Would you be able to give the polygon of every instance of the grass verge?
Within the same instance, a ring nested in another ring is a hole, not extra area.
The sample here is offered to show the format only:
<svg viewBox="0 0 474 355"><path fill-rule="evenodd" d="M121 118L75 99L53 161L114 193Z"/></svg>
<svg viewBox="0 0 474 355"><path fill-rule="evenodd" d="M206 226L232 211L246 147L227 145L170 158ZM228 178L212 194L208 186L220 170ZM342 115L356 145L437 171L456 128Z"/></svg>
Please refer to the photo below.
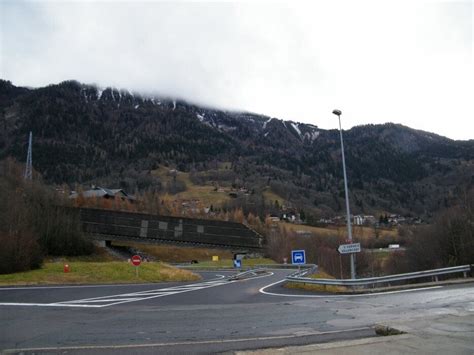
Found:
<svg viewBox="0 0 474 355"><path fill-rule="evenodd" d="M219 256L219 259L232 259L232 252L228 250L211 249L188 247L182 247L170 245L161 245L157 244L155 245L149 244L114 241L111 245L118 246L125 246L132 247L158 259L159 260L165 262L189 262L192 260L205 261L212 260L212 256Z"/></svg>
<svg viewBox="0 0 474 355"><path fill-rule="evenodd" d="M186 270L178 269L164 263L144 262L138 268L138 277L134 266L125 261L99 262L91 262L67 260L52 262L45 262L41 269L4 275L0 275L0 285L4 286L9 285L29 285L52 284L96 284L119 283L140 283L153 282L176 281L190 281L199 280L200 276ZM68 273L64 273L64 264L68 264L70 269Z"/></svg>
<svg viewBox="0 0 474 355"><path fill-rule="evenodd" d="M284 285L284 287L292 289L299 289L316 292L340 293L345 293L349 291L345 286L325 285L308 284L302 283L289 282ZM334 279L334 277L328 274L320 269L317 273L310 276L311 278L318 279Z"/></svg>

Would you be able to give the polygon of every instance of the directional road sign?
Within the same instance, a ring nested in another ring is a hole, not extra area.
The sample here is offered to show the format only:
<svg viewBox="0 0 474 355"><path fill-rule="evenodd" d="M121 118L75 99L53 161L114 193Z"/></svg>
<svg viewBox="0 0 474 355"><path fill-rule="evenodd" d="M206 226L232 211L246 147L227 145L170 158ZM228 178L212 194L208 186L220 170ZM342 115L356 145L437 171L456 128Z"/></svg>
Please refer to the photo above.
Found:
<svg viewBox="0 0 474 355"><path fill-rule="evenodd" d="M300 265L306 263L305 252L305 250L292 250L292 264Z"/></svg>
<svg viewBox="0 0 474 355"><path fill-rule="evenodd" d="M359 252L361 251L361 247L360 243L353 243L349 244L343 244L338 247L338 252L342 254L347 254Z"/></svg>
<svg viewBox="0 0 474 355"><path fill-rule="evenodd" d="M140 256L138 255L133 255L131 260L133 265L135 266L139 266L140 265L142 260Z"/></svg>

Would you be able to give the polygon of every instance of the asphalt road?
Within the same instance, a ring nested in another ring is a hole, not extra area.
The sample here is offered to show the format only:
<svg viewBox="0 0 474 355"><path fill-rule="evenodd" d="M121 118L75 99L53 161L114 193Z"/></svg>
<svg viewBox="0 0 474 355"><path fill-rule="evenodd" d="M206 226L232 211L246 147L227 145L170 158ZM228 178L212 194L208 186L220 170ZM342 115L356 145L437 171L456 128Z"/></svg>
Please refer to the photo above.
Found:
<svg viewBox="0 0 474 355"><path fill-rule="evenodd" d="M272 270L272 275L262 275L257 278L230 282L224 278L229 272L204 272L202 281L190 283L173 283L130 285L0 288L0 347L4 352L65 353L208 353L289 345L298 345L374 336L373 325L387 321L423 319L442 314L461 315L474 313L474 288L472 284L439 287L378 295L348 296L316 296L282 288L280 282L291 270Z"/></svg>

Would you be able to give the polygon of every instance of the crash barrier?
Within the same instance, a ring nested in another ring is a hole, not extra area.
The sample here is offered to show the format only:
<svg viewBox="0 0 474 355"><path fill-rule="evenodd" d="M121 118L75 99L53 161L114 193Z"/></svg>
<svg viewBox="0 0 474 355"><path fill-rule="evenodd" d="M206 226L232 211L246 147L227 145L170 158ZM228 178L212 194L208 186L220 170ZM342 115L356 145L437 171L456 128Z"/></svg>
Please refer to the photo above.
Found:
<svg viewBox="0 0 474 355"><path fill-rule="evenodd" d="M208 220L191 218L164 216L138 213L86 208L79 208L80 221L84 232L100 240L123 240L156 243L164 243L182 245L251 250L259 250L263 248L264 238L252 229L240 223Z"/></svg>
<svg viewBox="0 0 474 355"><path fill-rule="evenodd" d="M438 276L442 275L457 274L462 273L466 279L469 273L472 276L474 265L465 265L459 266L429 270L407 273L377 277L354 279L315 279L303 276L305 275L295 273L286 277L286 281L311 284L324 285L351 286L361 286L365 287L379 284L404 281L423 278L432 277L434 281L438 282Z"/></svg>

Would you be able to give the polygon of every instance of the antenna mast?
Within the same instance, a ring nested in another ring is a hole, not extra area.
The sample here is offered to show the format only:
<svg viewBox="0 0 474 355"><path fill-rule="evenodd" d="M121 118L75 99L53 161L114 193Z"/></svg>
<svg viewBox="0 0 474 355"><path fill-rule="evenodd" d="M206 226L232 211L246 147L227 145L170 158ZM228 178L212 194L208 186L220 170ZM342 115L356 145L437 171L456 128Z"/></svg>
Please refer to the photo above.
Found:
<svg viewBox="0 0 474 355"><path fill-rule="evenodd" d="M30 130L29 137L29 141L27 157L26 165L25 169L24 178L26 180L32 180L32 133Z"/></svg>

